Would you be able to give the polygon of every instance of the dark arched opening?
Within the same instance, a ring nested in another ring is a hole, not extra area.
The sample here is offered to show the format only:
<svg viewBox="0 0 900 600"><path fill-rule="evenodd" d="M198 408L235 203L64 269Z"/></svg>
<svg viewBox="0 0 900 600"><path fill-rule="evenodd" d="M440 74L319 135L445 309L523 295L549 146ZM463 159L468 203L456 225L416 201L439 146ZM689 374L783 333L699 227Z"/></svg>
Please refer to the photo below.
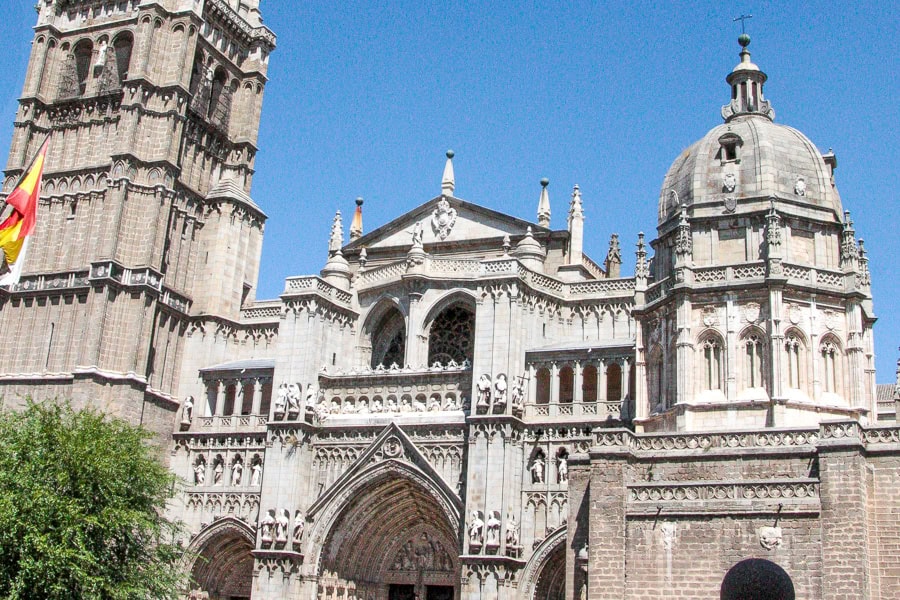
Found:
<svg viewBox="0 0 900 600"><path fill-rule="evenodd" d="M406 325L404 317L398 309L392 307L385 312L372 328L371 346L372 350L371 357L371 365L372 369L380 367L389 368L393 365L400 367L405 366L406 333Z"/></svg>
<svg viewBox="0 0 900 600"><path fill-rule="evenodd" d="M551 375L549 369L545 368L540 368L536 374L536 402L539 404L548 404L550 400L550 395Z"/></svg>
<svg viewBox="0 0 900 600"><path fill-rule="evenodd" d="M565 544L560 544L551 554L541 569L538 577L534 595L534 600L564 600L566 596L565 583L566 575L565 568L566 564L565 557Z"/></svg>
<svg viewBox="0 0 900 600"><path fill-rule="evenodd" d="M200 547L191 572L190 586L192 591L205 592L210 600L238 600L249 599L251 595L253 572L253 544L250 537L251 533L243 531L239 525L224 525L219 532L213 534Z"/></svg>
<svg viewBox="0 0 900 600"><path fill-rule="evenodd" d="M564 403L570 403L573 401L574 385L574 372L572 368L567 365L559 370L559 402Z"/></svg>
<svg viewBox="0 0 900 600"><path fill-rule="evenodd" d="M473 358L475 323L475 313L468 305L456 303L446 308L437 315L431 324L429 334L428 364L432 365L436 362L446 365L452 361L460 365L467 361L471 362Z"/></svg>
<svg viewBox="0 0 900 600"><path fill-rule="evenodd" d="M121 84L127 79L129 71L133 45L133 35L128 32L124 32L115 38L114 44L115 56L118 79L118 82Z"/></svg>
<svg viewBox="0 0 900 600"><path fill-rule="evenodd" d="M738 563L729 570L724 579L720 591L720 600L795 600L795 591L791 578L783 568L767 559L751 558Z"/></svg>

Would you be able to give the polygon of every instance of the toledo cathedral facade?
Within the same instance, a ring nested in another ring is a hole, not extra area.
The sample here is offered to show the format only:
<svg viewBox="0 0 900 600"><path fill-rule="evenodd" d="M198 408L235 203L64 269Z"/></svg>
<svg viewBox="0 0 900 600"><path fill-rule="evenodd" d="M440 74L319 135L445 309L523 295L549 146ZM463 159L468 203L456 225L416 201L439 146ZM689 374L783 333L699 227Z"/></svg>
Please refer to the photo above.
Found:
<svg viewBox="0 0 900 600"><path fill-rule="evenodd" d="M582 249L588 229L578 185L551 211L549 181L541 181L534 220L510 216L456 196L452 151L431 199L375 229L364 231L362 200L334 218L320 274L289 277L279 298L260 301L255 294L266 213L250 196L267 65L277 39L261 20L258 0L38 0L38 18L3 187L8 194L47 134L51 140L34 242L20 283L0 291L0 326L15 342L0 347L0 390L8 406L32 397L61 397L117 415L157 432L167 462L182 481L169 513L183 523L190 599L386 600L744 598L876 599L900 597L900 440L892 391L875 385L872 299L867 254L835 187L836 156L822 153L801 132L778 123L743 35L737 66L726 76L720 115L709 114L711 129L676 158L661 183L655 235L610 236L607 256L591 258ZM634 274L620 272L625 252L636 253Z"/></svg>

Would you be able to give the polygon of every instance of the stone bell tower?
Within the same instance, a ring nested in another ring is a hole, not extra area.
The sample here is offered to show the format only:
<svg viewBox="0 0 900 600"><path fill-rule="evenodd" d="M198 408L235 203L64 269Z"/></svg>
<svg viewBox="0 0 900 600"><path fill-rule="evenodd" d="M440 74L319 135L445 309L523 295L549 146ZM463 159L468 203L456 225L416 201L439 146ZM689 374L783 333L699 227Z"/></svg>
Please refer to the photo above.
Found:
<svg viewBox="0 0 900 600"><path fill-rule="evenodd" d="M239 317L241 306L254 298L265 215L249 196L257 147L257 134L269 55L275 46L275 35L262 24L257 0L126 0L111 2L80 0L39 0L37 23L2 189L8 194L46 135L50 140L36 229L21 281L13 289L0 291L0 325L13 339L0 350L0 393L9 401L18 396L63 396L94 404L160 431L170 432L184 342L197 314L233 321Z"/></svg>

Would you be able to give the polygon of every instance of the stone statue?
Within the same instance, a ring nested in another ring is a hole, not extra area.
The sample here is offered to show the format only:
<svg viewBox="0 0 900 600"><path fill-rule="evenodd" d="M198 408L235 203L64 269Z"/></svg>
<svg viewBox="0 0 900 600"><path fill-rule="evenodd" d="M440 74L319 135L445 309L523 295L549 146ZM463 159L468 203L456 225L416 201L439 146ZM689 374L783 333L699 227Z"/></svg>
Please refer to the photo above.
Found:
<svg viewBox="0 0 900 600"><path fill-rule="evenodd" d="M498 512L495 511L490 512L486 523L487 535L487 539L486 543L489 545L499 545L501 522L498 516Z"/></svg>
<svg viewBox="0 0 900 600"><path fill-rule="evenodd" d="M261 541L265 544L273 542L273 532L276 522L274 509L269 509L265 517L259 522L259 526L261 534Z"/></svg>
<svg viewBox="0 0 900 600"><path fill-rule="evenodd" d="M194 473L194 480L196 485L205 485L206 468L206 464L202 461L198 461L195 465L193 469Z"/></svg>
<svg viewBox="0 0 900 600"><path fill-rule="evenodd" d="M239 486L242 484L243 466L240 460L236 460L232 467L232 477L231 486Z"/></svg>
<svg viewBox="0 0 900 600"><path fill-rule="evenodd" d="M328 248L330 256L339 251L343 245L343 235L341 215L340 211L338 210L334 217L330 235Z"/></svg>
<svg viewBox="0 0 900 600"><path fill-rule="evenodd" d="M383 412L383 407L382 402L381 400L376 398L373 402L372 405L371 411L374 413L379 413Z"/></svg>
<svg viewBox="0 0 900 600"><path fill-rule="evenodd" d="M495 406L501 409L505 409L507 400L507 392L508 386L507 379L505 374L499 374L494 385L495 394L494 401Z"/></svg>
<svg viewBox="0 0 900 600"><path fill-rule="evenodd" d="M402 413L406 413L411 411L412 407L408 398L402 398L401 403L399 410Z"/></svg>
<svg viewBox="0 0 900 600"><path fill-rule="evenodd" d="M530 470L532 478L532 483L543 483L545 474L545 463L541 454L537 454L534 458Z"/></svg>
<svg viewBox="0 0 900 600"><path fill-rule="evenodd" d="M479 408L486 408L490 406L491 392L491 382L490 377L486 374L482 374L479 379L476 385L476 388L478 392L478 398L476 406Z"/></svg>
<svg viewBox="0 0 900 600"><path fill-rule="evenodd" d="M287 541L288 530L290 523L289 511L287 509L283 509L276 519L275 524L275 541L278 543L286 543Z"/></svg>
<svg viewBox="0 0 900 600"><path fill-rule="evenodd" d="M519 547L519 525L513 513L509 512L507 516L506 529L506 545L512 547Z"/></svg>
<svg viewBox="0 0 900 600"><path fill-rule="evenodd" d="M292 413L294 414L299 413L300 407L301 392L300 387L297 383L290 383L287 388L287 392L286 396L288 413Z"/></svg>
<svg viewBox="0 0 900 600"><path fill-rule="evenodd" d="M192 415L193 411L194 401L192 396L187 396L183 402L182 411L182 423L186 424L190 424L192 421Z"/></svg>
<svg viewBox="0 0 900 600"><path fill-rule="evenodd" d="M412 403L412 407L414 412L424 412L426 411L426 407L425 403L418 400L414 400Z"/></svg>
<svg viewBox="0 0 900 600"><path fill-rule="evenodd" d="M421 222L417 222L414 226L412 232L412 244L414 248L422 248L423 244L423 236L424 230L423 226Z"/></svg>
<svg viewBox="0 0 900 600"><path fill-rule="evenodd" d="M224 472L224 466L221 460L215 463L214 472L214 478L213 485L222 485L222 481Z"/></svg>
<svg viewBox="0 0 900 600"><path fill-rule="evenodd" d="M396 402L393 398L389 398L385 407L384 412L389 413L398 413L398 408Z"/></svg>
<svg viewBox="0 0 900 600"><path fill-rule="evenodd" d="M316 401L316 388L311 383L307 387L307 391L305 399L305 406L308 408L314 406Z"/></svg>
<svg viewBox="0 0 900 600"><path fill-rule="evenodd" d="M478 511L473 511L471 515L471 519L469 527L469 537L471 545L478 545L480 546L483 541L484 527L484 522L480 517Z"/></svg>
<svg viewBox="0 0 900 600"><path fill-rule="evenodd" d="M513 408L521 410L523 404L524 396L524 388L523 384L521 380L517 380L514 384L511 393L511 401Z"/></svg>
<svg viewBox="0 0 900 600"><path fill-rule="evenodd" d="M305 523L304 522L303 513L298 509L295 514L293 528L293 541L295 545L300 542L302 538L304 530Z"/></svg>
<svg viewBox="0 0 900 600"><path fill-rule="evenodd" d="M251 467L251 479L250 486L258 486L261 484L262 466L260 462L255 462Z"/></svg>
<svg viewBox="0 0 900 600"><path fill-rule="evenodd" d="M367 400L363 399L358 402L357 413L360 414L369 414L370 411Z"/></svg>
<svg viewBox="0 0 900 600"><path fill-rule="evenodd" d="M568 456L564 455L559 456L557 461L558 479L558 483L566 483L568 480L568 472L567 457Z"/></svg>
<svg viewBox="0 0 900 600"><path fill-rule="evenodd" d="M99 46L96 62L94 64L94 68L101 68L105 66L107 58L108 50L109 46L107 41L103 40Z"/></svg>
<svg viewBox="0 0 900 600"><path fill-rule="evenodd" d="M284 414L286 409L288 392L286 383L282 383L278 388L274 404L274 415Z"/></svg>

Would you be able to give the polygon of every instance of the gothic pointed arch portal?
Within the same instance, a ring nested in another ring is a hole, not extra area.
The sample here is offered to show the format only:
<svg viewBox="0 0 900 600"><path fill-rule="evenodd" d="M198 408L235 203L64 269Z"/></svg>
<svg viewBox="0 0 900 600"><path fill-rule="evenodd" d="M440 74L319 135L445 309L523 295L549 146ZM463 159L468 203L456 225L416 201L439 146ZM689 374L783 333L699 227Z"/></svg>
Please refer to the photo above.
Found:
<svg viewBox="0 0 900 600"><path fill-rule="evenodd" d="M252 554L254 543L254 533L247 524L231 517L227 517L215 523L204 531L192 542L191 547L196 557L191 568L190 586L193 597L214 600L238 600L249 599L251 594L254 560Z"/></svg>
<svg viewBox="0 0 900 600"><path fill-rule="evenodd" d="M455 597L454 587L459 582L458 545L456 529L449 521L446 513L431 493L414 480L395 473L375 479L354 497L340 513L327 537L321 554L319 572L319 598L345 598L352 593L357 598L391 600L395 598L447 599Z"/></svg>
<svg viewBox="0 0 900 600"><path fill-rule="evenodd" d="M565 600L566 596L565 581L566 577L565 544L559 544L548 557L539 574L535 588L534 600Z"/></svg>

